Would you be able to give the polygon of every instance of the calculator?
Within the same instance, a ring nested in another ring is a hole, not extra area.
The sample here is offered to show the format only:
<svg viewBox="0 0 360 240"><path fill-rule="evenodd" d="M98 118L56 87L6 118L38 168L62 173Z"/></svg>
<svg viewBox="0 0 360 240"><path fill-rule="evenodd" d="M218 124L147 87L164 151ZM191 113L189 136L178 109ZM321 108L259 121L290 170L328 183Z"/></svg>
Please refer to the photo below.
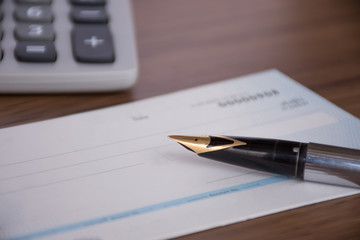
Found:
<svg viewBox="0 0 360 240"><path fill-rule="evenodd" d="M136 80L138 68L134 28L130 0L0 0L0 93L41 93L98 92L123 90L132 87Z"/></svg>

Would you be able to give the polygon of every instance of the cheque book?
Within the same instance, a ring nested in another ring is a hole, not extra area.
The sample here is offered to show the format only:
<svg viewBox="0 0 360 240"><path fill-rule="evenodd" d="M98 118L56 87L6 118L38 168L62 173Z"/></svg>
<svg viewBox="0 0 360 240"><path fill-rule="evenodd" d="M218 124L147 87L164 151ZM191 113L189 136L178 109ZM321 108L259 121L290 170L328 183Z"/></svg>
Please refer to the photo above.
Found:
<svg viewBox="0 0 360 240"><path fill-rule="evenodd" d="M168 139L167 135L203 135L212 134L222 136L249 136L300 142L315 142L360 150L360 120L334 105L275 69L262 72L222 81L147 99L102 109L24 125L0 129L0 240L144 240L167 239L287 210L328 200L360 193L359 188L303 181L277 174L264 172L199 157L192 152L181 149L176 143Z"/></svg>
<svg viewBox="0 0 360 240"><path fill-rule="evenodd" d="M231 164L245 167L262 171L277 173L294 177L299 179L330 184L339 185L350 187L360 187L360 150L333 146L314 143L304 143L284 140L242 137L216 136L194 136L172 135L168 138L175 140L186 148L196 153L200 156Z"/></svg>

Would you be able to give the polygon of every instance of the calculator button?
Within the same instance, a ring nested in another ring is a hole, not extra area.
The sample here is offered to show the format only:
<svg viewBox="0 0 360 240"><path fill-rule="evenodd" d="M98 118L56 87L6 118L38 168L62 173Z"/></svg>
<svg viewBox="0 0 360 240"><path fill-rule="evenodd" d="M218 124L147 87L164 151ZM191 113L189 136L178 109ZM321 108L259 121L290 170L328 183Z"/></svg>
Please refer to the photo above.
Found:
<svg viewBox="0 0 360 240"><path fill-rule="evenodd" d="M16 3L23 4L47 4L47 5L51 4L52 0L16 0Z"/></svg>
<svg viewBox="0 0 360 240"><path fill-rule="evenodd" d="M29 62L54 62L56 59L56 53L55 46L53 42L17 42L17 44L15 50L15 55L18 61Z"/></svg>
<svg viewBox="0 0 360 240"><path fill-rule="evenodd" d="M53 14L50 6L40 5L32 6L34 5L18 5L15 10L15 17L18 21L29 22L52 22L53 20Z"/></svg>
<svg viewBox="0 0 360 240"><path fill-rule="evenodd" d="M105 5L106 3L106 1L104 0L71 0L71 3L75 5L88 5L86 6L93 5Z"/></svg>
<svg viewBox="0 0 360 240"><path fill-rule="evenodd" d="M79 23L107 23L108 21L108 16L106 12L104 7L82 7L76 6L72 8L72 18L74 22Z"/></svg>
<svg viewBox="0 0 360 240"><path fill-rule="evenodd" d="M18 23L16 26L15 31L15 35L17 39L17 40L24 41L40 41L38 40L45 41L54 41L55 37L55 33L53 29L52 24L46 24L48 23L42 24Z"/></svg>
<svg viewBox="0 0 360 240"><path fill-rule="evenodd" d="M115 58L113 46L112 38L111 34L107 25L76 25L72 33L72 37L73 51L75 59L80 62L93 63L109 63L114 62Z"/></svg>

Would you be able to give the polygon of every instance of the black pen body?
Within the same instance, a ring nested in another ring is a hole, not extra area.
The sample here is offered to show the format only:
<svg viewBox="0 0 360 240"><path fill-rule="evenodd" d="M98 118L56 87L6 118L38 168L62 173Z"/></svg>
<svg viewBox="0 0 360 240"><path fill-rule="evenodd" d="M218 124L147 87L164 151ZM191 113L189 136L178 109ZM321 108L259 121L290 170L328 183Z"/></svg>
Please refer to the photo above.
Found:
<svg viewBox="0 0 360 240"><path fill-rule="evenodd" d="M290 176L303 179L304 173L304 166L306 154L307 144L303 143L288 141L268 139L251 138L243 137L234 137L230 136L227 138L235 139L246 143L246 145L237 146L231 147L216 151L211 151L198 154L200 156L222 162L252 169L269 172ZM209 147L222 145L222 138L210 136L211 139Z"/></svg>

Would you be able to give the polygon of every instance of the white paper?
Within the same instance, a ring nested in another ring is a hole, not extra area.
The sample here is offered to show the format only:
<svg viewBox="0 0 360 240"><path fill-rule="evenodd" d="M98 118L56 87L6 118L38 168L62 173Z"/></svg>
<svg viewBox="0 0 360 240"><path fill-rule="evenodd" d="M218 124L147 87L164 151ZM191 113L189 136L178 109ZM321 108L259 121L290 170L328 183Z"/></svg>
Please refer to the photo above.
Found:
<svg viewBox="0 0 360 240"><path fill-rule="evenodd" d="M210 135L224 135L278 138L305 142L309 141L355 148L360 148L360 121L274 69L260 73L195 88L128 104L41 122L0 130L0 239L11 240L29 239L76 240L160 239L173 237L253 218L309 204L358 193L356 189L300 181L217 162L199 157L166 137L173 134Z"/></svg>

